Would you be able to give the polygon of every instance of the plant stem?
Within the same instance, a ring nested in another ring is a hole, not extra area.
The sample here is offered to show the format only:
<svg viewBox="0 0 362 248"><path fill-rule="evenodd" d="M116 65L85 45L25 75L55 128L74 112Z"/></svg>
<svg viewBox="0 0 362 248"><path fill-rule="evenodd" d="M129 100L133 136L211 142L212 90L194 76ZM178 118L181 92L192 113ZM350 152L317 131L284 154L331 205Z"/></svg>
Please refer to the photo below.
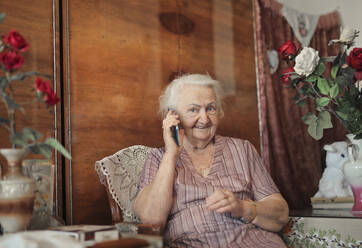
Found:
<svg viewBox="0 0 362 248"><path fill-rule="evenodd" d="M37 99L33 99L32 101L23 102L19 103L18 104L22 106L25 105L33 103L37 101Z"/></svg>
<svg viewBox="0 0 362 248"><path fill-rule="evenodd" d="M2 126L6 128L9 132L11 131L9 126L8 126L5 124L1 123Z"/></svg>
<svg viewBox="0 0 362 248"><path fill-rule="evenodd" d="M8 118L10 122L10 134L13 135L15 134L15 111L13 110L9 110L9 107L5 100L5 104L8 112ZM6 76L8 81L10 82L10 73L8 72L6 72ZM13 93L12 88L11 88L9 84L10 95L12 99ZM12 148L15 148L15 146L16 145L12 144Z"/></svg>

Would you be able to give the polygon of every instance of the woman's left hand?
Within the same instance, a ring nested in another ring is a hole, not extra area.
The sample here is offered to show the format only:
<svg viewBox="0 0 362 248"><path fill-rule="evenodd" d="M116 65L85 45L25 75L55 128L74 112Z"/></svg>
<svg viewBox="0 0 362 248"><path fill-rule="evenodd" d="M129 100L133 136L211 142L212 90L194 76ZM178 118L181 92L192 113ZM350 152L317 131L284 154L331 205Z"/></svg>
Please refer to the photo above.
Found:
<svg viewBox="0 0 362 248"><path fill-rule="evenodd" d="M243 216L243 212L241 199L237 198L230 190L224 189L222 190L217 190L213 192L210 196L206 198L206 207L217 212L218 213L224 213L229 212L235 217L241 217Z"/></svg>

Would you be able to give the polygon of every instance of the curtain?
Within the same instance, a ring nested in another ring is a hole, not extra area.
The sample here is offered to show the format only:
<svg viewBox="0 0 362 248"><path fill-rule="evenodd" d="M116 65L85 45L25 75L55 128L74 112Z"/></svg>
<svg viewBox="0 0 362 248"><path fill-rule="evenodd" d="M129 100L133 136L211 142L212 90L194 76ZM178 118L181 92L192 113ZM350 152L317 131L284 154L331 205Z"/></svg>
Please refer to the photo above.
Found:
<svg viewBox="0 0 362 248"><path fill-rule="evenodd" d="M257 59L258 83L262 139L262 155L265 163L279 189L288 202L290 209L302 209L310 207L310 198L317 192L319 180L323 172L325 155L322 145L338 141L345 140L345 131L342 125L332 116L332 121L334 128L325 130L323 139L319 141L314 140L307 132L307 127L300 118L307 112L314 112L314 107L310 101L305 108L301 108L294 104L293 97L296 91L284 87L280 78L282 71L291 66L281 60L276 73L271 73L267 56L267 50L276 50L287 40L297 41L292 29L286 20L281 14L282 5L273 0L254 0L255 8L256 37L257 41ZM340 48L328 45L329 39L338 39L340 32L340 21L337 11L319 17L317 27L309 45L319 51L320 57L337 55Z"/></svg>

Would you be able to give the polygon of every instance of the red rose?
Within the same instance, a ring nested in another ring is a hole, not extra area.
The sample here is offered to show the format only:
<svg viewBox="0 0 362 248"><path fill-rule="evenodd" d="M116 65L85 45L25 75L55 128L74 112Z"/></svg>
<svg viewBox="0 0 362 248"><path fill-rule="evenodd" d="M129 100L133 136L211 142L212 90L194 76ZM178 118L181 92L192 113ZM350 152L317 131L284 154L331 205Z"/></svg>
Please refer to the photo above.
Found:
<svg viewBox="0 0 362 248"><path fill-rule="evenodd" d="M23 57L15 52L11 51L6 51L6 52L1 54L0 57L1 57L1 61L4 65L7 71L11 71L18 68L22 65L24 61Z"/></svg>
<svg viewBox="0 0 362 248"><path fill-rule="evenodd" d="M50 90L46 92L45 99L44 99L46 104L49 106L52 106L56 104L60 99L56 96L55 92L51 89Z"/></svg>
<svg viewBox="0 0 362 248"><path fill-rule="evenodd" d="M51 87L50 83L48 81L44 81L40 78L37 78L35 84L36 91L39 92L43 93L43 98L46 104L50 106L52 106L56 104L60 99L58 98L57 97L55 93Z"/></svg>
<svg viewBox="0 0 362 248"><path fill-rule="evenodd" d="M35 87L38 92L43 92L45 93L51 91L51 87L49 82L48 81L44 81L40 78L37 78L35 83Z"/></svg>
<svg viewBox="0 0 362 248"><path fill-rule="evenodd" d="M11 46L14 50L23 52L27 50L29 48L29 44L27 42L17 31L13 30L7 35L8 36L4 35L2 37L4 42Z"/></svg>
<svg viewBox="0 0 362 248"><path fill-rule="evenodd" d="M355 71L354 76L356 80L357 81L362 80L362 71Z"/></svg>
<svg viewBox="0 0 362 248"><path fill-rule="evenodd" d="M282 82L286 85L289 85L290 81L290 75L291 77L292 73L290 73L295 71L293 67L291 67L287 69L282 72L282 76L281 78Z"/></svg>
<svg viewBox="0 0 362 248"><path fill-rule="evenodd" d="M347 57L347 61L349 65L358 71L362 70L362 48L354 48L349 54Z"/></svg>
<svg viewBox="0 0 362 248"><path fill-rule="evenodd" d="M278 52L282 57L282 59L290 59L296 55L296 50L297 50L295 45L294 44L291 40L289 40L283 44L278 50Z"/></svg>

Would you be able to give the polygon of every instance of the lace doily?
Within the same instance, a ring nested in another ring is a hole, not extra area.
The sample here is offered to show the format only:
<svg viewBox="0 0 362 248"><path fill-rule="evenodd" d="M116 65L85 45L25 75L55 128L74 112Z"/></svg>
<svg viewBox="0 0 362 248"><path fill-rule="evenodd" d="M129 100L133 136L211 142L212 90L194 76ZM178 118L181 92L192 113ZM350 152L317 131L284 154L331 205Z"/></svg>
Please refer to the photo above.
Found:
<svg viewBox="0 0 362 248"><path fill-rule="evenodd" d="M151 148L140 145L136 145L121 150L113 155L106 157L95 163L95 168L103 185L107 182L108 184L108 189L114 199L122 211L123 221L128 222L141 222L133 211L133 202L135 199L139 190L139 180L142 169L149 152Z"/></svg>

